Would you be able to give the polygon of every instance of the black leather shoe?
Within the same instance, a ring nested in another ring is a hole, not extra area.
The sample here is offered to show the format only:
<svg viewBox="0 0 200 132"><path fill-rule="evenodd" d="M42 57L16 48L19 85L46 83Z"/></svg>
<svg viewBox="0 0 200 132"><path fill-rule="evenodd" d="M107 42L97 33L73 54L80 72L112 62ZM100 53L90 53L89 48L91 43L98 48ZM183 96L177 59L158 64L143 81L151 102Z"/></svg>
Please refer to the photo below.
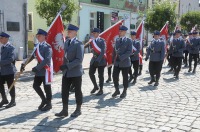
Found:
<svg viewBox="0 0 200 132"><path fill-rule="evenodd" d="M50 102L49 104L45 105L42 109L41 107L41 111L47 111L53 108L52 107L51 103Z"/></svg>
<svg viewBox="0 0 200 132"><path fill-rule="evenodd" d="M194 68L193 73L196 73L196 70Z"/></svg>
<svg viewBox="0 0 200 132"><path fill-rule="evenodd" d="M154 80L150 80L152 81L148 82L148 84L151 84L156 81Z"/></svg>
<svg viewBox="0 0 200 132"><path fill-rule="evenodd" d="M10 108L16 106L16 102L15 101L11 101L8 105L5 106L5 108Z"/></svg>
<svg viewBox="0 0 200 132"><path fill-rule="evenodd" d="M120 95L120 98L125 98L127 94L126 95L126 91L122 91L124 92Z"/></svg>
<svg viewBox="0 0 200 132"><path fill-rule="evenodd" d="M38 106L38 110L40 110L46 105L46 101L42 101L40 105Z"/></svg>
<svg viewBox="0 0 200 132"><path fill-rule="evenodd" d="M3 107L4 104L8 104L9 103L8 100L2 100L0 104L0 108Z"/></svg>
<svg viewBox="0 0 200 132"><path fill-rule="evenodd" d="M55 116L60 117L67 117L68 115L68 111L67 110L63 110L59 113L56 113Z"/></svg>
<svg viewBox="0 0 200 132"><path fill-rule="evenodd" d="M129 84L133 79L133 76L130 76L129 81L128 79Z"/></svg>
<svg viewBox="0 0 200 132"><path fill-rule="evenodd" d="M111 78L108 78L106 81L106 83L109 83L111 80Z"/></svg>
<svg viewBox="0 0 200 132"><path fill-rule="evenodd" d="M91 94L95 93L99 88L98 87L94 87L92 91L91 90Z"/></svg>
<svg viewBox="0 0 200 132"><path fill-rule="evenodd" d="M154 86L158 86L160 84L157 82L155 82Z"/></svg>
<svg viewBox="0 0 200 132"><path fill-rule="evenodd" d="M81 115L81 111L79 110L75 110L71 115L71 117L79 117L77 116Z"/></svg>
<svg viewBox="0 0 200 132"><path fill-rule="evenodd" d="M103 90L99 90L99 92L95 95L98 96L99 96L103 94Z"/></svg>
<svg viewBox="0 0 200 132"><path fill-rule="evenodd" d="M179 75L176 75L175 78L178 79L179 79Z"/></svg>
<svg viewBox="0 0 200 132"><path fill-rule="evenodd" d="M172 68L167 72L172 72L173 70L173 68Z"/></svg>
<svg viewBox="0 0 200 132"><path fill-rule="evenodd" d="M132 84L136 84L136 79L134 79L134 82L133 80Z"/></svg>
<svg viewBox="0 0 200 132"><path fill-rule="evenodd" d="M192 70L193 69L189 68L188 72L191 72Z"/></svg>
<svg viewBox="0 0 200 132"><path fill-rule="evenodd" d="M112 97L115 97L120 94L120 91L115 91L112 95Z"/></svg>

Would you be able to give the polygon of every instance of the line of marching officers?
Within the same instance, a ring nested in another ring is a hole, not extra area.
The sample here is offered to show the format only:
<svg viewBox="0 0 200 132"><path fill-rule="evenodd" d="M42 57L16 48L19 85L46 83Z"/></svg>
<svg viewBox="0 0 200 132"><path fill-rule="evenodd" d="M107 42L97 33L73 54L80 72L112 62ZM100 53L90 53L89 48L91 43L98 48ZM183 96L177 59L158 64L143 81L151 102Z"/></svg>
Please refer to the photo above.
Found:
<svg viewBox="0 0 200 132"><path fill-rule="evenodd" d="M60 66L60 70L63 72L62 83L62 102L63 106L61 111L54 116L62 117L68 116L68 102L70 86L73 84L75 88L76 107L75 111L71 115L72 118L81 115L81 111L82 99L83 97L81 88L82 84L82 76L83 74L82 63L84 55L84 45L76 38L79 28L69 23L67 34L68 32L68 38L64 44L64 49L65 53L63 59L63 65ZM113 52L113 79L115 90L111 97L116 97L118 94L122 98L126 97L129 83L133 80L134 85L137 81L139 62L139 53L141 48L138 40L136 40L136 32L131 32L131 39L125 36L128 29L127 27L122 25L119 29L119 37L116 39ZM36 50L40 55L41 59L36 66L31 69L35 74L33 85L34 89L41 99L41 103L38 107L38 110L45 111L52 109L52 105L51 102L52 98L51 85L46 83L46 74L47 70L45 68L51 65L52 51L51 46L46 42L47 32L39 28L37 35L37 38L39 42ZM4 87L6 81L9 88L14 80L14 75L16 71L14 63L14 47L8 42L9 35L5 33L0 33L0 42L4 45L1 46L0 73L0 91L2 96L2 100L0 103L0 107L6 104L6 109L16 105L15 98L15 86L10 91L11 99L10 104L7 100ZM94 87L91 92L92 94L98 91L96 95L103 95L104 71L107 63L105 54L106 48L106 43L103 38L99 37L100 29L94 28L92 32L94 37L92 46L93 50L93 56L90 63L89 75ZM158 86L159 82L160 74L165 56L165 46L164 42L160 37L160 31L154 31L154 38L151 43L147 48L147 54L145 60L149 60L149 70L151 78L149 85L155 82L154 86ZM175 77L178 78L183 56L183 51L185 48L185 41L179 37L181 33L179 30L175 32L174 40L170 43L169 53L171 66L175 72ZM189 71L191 71L191 61L193 58L195 62L193 72L195 72L197 59L197 55L199 52L200 39L194 36L193 39L189 39L188 43L190 50L189 49L190 57L190 67ZM119 74L121 70L123 78L123 86L124 88L121 94L119 88ZM97 84L95 76L96 69L98 71L99 85ZM25 71L25 65L23 62L19 71ZM43 83L45 95L40 86ZM133 65L134 72L132 74L131 66ZM31 58L28 63L33 59ZM196 32L192 33L196 35ZM128 80L128 74L130 75Z"/></svg>

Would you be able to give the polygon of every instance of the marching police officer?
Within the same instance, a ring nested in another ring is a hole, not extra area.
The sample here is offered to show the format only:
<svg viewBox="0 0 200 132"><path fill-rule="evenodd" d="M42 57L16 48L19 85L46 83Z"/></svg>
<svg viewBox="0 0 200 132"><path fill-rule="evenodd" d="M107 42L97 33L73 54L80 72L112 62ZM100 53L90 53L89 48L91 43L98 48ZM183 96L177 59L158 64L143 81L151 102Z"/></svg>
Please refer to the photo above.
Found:
<svg viewBox="0 0 200 132"><path fill-rule="evenodd" d="M115 92L112 95L112 97L115 97L120 94L119 87L119 75L120 71L122 71L123 81L124 90L120 96L120 98L125 98L127 93L126 93L128 86L128 75L129 69L131 65L130 56L132 52L132 43L131 39L130 39L125 36L128 29L127 27L122 25L119 29L119 38L117 38L115 46L113 52L113 60L114 64L113 75L113 80L115 88Z"/></svg>
<svg viewBox="0 0 200 132"><path fill-rule="evenodd" d="M184 55L184 62L186 68L188 65L188 58L190 43L190 41L192 38L193 37L191 32L189 32L189 37L188 39L186 35L185 38L185 48L184 53L185 57Z"/></svg>
<svg viewBox="0 0 200 132"><path fill-rule="evenodd" d="M194 59L194 64L193 73L197 72L196 71L197 63L198 59L197 61L199 52L200 44L200 40L197 35L198 34L195 30L193 33L193 37L190 42L189 45L189 68L188 72L191 72L192 71L191 62L192 64L192 59Z"/></svg>
<svg viewBox="0 0 200 132"><path fill-rule="evenodd" d="M132 73L131 66L129 71L130 77L129 81L130 83L133 78L135 80L131 83L134 84L135 84L137 79L138 74L139 62L139 58L140 46L140 42L136 40L136 32L134 31L131 32L132 46L137 50L135 51L134 51L130 57L131 58L131 62L133 66L134 71L133 75Z"/></svg>
<svg viewBox="0 0 200 132"><path fill-rule="evenodd" d="M149 58L150 55L149 68L149 70L151 78L150 82L147 84L153 84L151 83L155 82L154 86L158 86L159 85L160 73L162 69L162 66L165 54L165 47L164 40L163 42L160 38L160 33L159 31L155 31L154 34L154 39L149 46L147 50L147 54L145 60L146 62ZM155 80L154 75L156 75L156 79Z"/></svg>
<svg viewBox="0 0 200 132"><path fill-rule="evenodd" d="M60 71L61 69L63 73L62 82L62 98L63 108L61 112L60 113L56 113L55 116L63 117L68 116L68 106L69 90L72 82L75 88L76 107L76 109L71 115L71 117L76 117L80 115L81 115L82 95L81 87L82 83L82 76L83 74L82 63L84 55L84 45L76 38L77 34L77 31L80 29L76 26L71 24L70 23L67 29L68 29L68 33L69 39L67 40L66 41L64 45L64 50L65 52L63 65L60 66Z"/></svg>
<svg viewBox="0 0 200 132"><path fill-rule="evenodd" d="M172 43L170 47L172 51L172 56L173 68L175 71L174 75L176 79L179 79L179 73L181 68L183 56L183 51L185 48L185 44L184 40L179 36L181 36L181 32L180 30L176 30L175 33L175 37L172 41Z"/></svg>
<svg viewBox="0 0 200 132"><path fill-rule="evenodd" d="M172 58L172 48L170 48L172 43L171 38L169 38L168 41L167 55L167 59L169 63L168 64L170 68L171 69L167 72L169 72L173 71ZM170 34L173 35L174 38L175 34L175 33Z"/></svg>
<svg viewBox="0 0 200 132"><path fill-rule="evenodd" d="M103 93L104 74L104 69L106 65L106 58L105 53L106 47L105 40L99 37L100 31L100 29L98 28L94 28L92 32L94 37L93 41L92 42L91 41L92 45L93 56L90 62L89 75L92 82L94 86L93 90L91 92L92 94L96 92L99 88L100 86L100 89L96 95L99 96L97 95L102 95ZM98 69L99 85L99 87L98 87L95 76L96 69Z"/></svg>
<svg viewBox="0 0 200 132"><path fill-rule="evenodd" d="M48 111L48 110L52 109L52 103L51 105L52 95L51 84L46 80L48 74L49 78L53 74L51 69L51 73L45 73L47 72L47 68L50 68L52 64L51 60L52 58L52 49L50 45L46 42L47 32L41 29L39 29L36 35L37 35L38 43L36 47L34 52L35 56L32 56L29 62L28 63L32 61L36 55L36 58L38 62L37 66L33 67L32 70L35 74L33 85L33 87L37 94L38 94L42 101L38 108L39 110L44 111ZM40 86L43 83L45 94L46 92L46 98ZM23 71L25 67L24 63L22 63L20 70Z"/></svg>
<svg viewBox="0 0 200 132"><path fill-rule="evenodd" d="M0 43L4 45L1 46L1 51L0 68L0 90L2 97L2 101L0 103L0 107L1 107L6 104L9 104L4 107L8 108L12 107L16 105L15 98L15 87L14 85L10 91L11 100L10 103L8 101L5 92L4 83L7 82L7 85L9 89L14 80L14 75L16 71L15 64L15 54L14 52L15 48L10 44L9 39L10 36L6 33L2 32L0 35Z"/></svg>

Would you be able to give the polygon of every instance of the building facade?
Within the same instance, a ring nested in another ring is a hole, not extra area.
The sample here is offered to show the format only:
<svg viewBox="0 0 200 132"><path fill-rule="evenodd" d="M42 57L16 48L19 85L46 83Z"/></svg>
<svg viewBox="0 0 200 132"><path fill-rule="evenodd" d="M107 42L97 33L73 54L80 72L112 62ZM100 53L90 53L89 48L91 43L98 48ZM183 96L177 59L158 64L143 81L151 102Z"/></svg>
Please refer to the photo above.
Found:
<svg viewBox="0 0 200 132"><path fill-rule="evenodd" d="M27 18L27 0L19 0L15 1L11 0L1 0L0 5L0 32L4 32L8 33L11 37L10 36L10 41L16 49L16 58L21 59L25 56L27 55ZM18 54L19 56L19 52L23 52L24 53L20 53L23 57L19 57ZM19 50L21 46L22 47L21 50Z"/></svg>
<svg viewBox="0 0 200 132"><path fill-rule="evenodd" d="M200 0L180 0L179 8L180 6L179 10L180 8L179 13L181 17L182 15L191 11L200 11Z"/></svg>
<svg viewBox="0 0 200 132"><path fill-rule="evenodd" d="M37 42L37 41L35 37L35 33L36 34L38 29L41 28L45 30L48 30L49 27L48 27L45 19L41 18L37 12L35 7L36 1L37 0L29 0L28 3L28 33L29 47L30 51L33 47L33 43ZM76 25L78 25L78 14L79 10L77 8L76 12L75 10L72 16L72 19L70 23L72 23ZM77 5L79 5L79 1L77 0L73 0L73 2Z"/></svg>
<svg viewBox="0 0 200 132"><path fill-rule="evenodd" d="M94 27L100 28L102 32L103 31L105 30L115 23L123 18L127 19L124 21L124 25L128 27L129 29L127 32L127 36L129 36L131 30L135 30L137 28L136 25L139 18L139 12L144 12L146 8L146 0L80 0L80 6L81 8L79 12L80 26L79 35L79 39L84 42L85 42L87 34L88 35L90 35L91 31Z"/></svg>

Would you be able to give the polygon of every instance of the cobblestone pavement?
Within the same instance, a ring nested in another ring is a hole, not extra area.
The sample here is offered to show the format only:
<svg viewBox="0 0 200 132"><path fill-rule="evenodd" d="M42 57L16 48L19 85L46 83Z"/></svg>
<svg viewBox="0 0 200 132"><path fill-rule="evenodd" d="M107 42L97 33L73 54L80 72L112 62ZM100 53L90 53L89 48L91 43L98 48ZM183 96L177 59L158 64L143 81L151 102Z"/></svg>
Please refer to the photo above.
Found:
<svg viewBox="0 0 200 132"><path fill-rule="evenodd" d="M200 69L198 65L196 74L188 73L186 69L182 68L179 80L173 79L173 73L168 73L169 68L165 66L163 68L159 87L150 86L146 83L150 80L148 72L146 74L147 66L147 62L145 62L143 73L138 79L138 83L135 85L130 85L125 99L120 99L119 97L111 98L111 96L114 91L113 83L105 84L104 87L104 94L100 96L91 95L90 92L93 87L88 75L88 70L85 70L83 77L82 89L84 97L84 102L82 108L82 115L76 118L67 117L65 118L57 118L53 115L62 109L61 96L60 92L61 88L61 74L55 76L55 81L52 86L53 94L53 109L45 113L37 110L38 105L40 104L40 100L32 88L32 80L26 80L18 81L16 85L17 97L16 101L18 106L9 109L1 108L0 111L0 132L12 131L16 132L33 131L51 132L58 131L67 131L72 132L76 131L107 132L112 132L114 131L119 132L128 131L132 132L136 131L143 132L163 132L167 131L178 132L187 131L196 132L200 132L200 73ZM70 94L69 109L69 115L75 110L75 98L73 93ZM105 81L107 78L107 68L105 71ZM120 84L122 83L122 79L120 76ZM122 93L122 84L120 88Z"/></svg>

